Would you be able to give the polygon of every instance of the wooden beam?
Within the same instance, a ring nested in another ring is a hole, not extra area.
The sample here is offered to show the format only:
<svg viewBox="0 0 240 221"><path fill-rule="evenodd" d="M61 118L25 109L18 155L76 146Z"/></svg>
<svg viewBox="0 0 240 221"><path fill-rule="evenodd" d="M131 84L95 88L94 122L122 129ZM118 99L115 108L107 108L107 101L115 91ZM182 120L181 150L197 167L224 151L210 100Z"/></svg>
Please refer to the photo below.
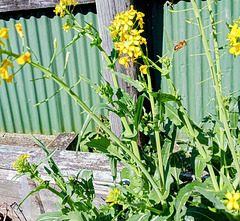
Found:
<svg viewBox="0 0 240 221"><path fill-rule="evenodd" d="M55 7L59 2L59 0L13 0L0 0L0 12L6 12L17 11L34 9L47 8L51 7ZM79 4L95 3L95 0L78 0Z"/></svg>

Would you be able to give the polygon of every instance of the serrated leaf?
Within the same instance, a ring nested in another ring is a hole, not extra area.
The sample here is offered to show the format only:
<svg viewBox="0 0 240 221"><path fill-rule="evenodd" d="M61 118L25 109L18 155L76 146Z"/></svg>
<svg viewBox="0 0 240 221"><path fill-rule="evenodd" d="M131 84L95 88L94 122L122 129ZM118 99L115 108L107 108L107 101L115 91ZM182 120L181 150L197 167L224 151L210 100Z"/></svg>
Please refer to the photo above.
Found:
<svg viewBox="0 0 240 221"><path fill-rule="evenodd" d="M87 145L89 147L95 148L99 150L104 153L110 153L107 150L107 149L110 145L110 141L106 138L104 137L100 137L100 139L93 139L90 141L84 144Z"/></svg>
<svg viewBox="0 0 240 221"><path fill-rule="evenodd" d="M194 182L187 184L185 187L181 188L176 197L175 205L176 213L174 219L175 220L181 220L181 217L184 216L186 211L184 211L185 205L188 199L191 195L192 193L195 189L196 185L201 185L201 183L197 181L194 181Z"/></svg>

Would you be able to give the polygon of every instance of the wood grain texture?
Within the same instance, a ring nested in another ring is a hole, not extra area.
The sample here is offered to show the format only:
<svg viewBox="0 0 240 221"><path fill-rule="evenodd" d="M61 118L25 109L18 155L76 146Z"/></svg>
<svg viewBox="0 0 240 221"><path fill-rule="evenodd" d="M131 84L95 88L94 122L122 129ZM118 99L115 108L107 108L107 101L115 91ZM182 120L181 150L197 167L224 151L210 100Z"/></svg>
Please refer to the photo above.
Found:
<svg viewBox="0 0 240 221"><path fill-rule="evenodd" d="M9 206L15 202L18 204L22 201L29 192L35 189L38 184L33 181L26 178L27 177L22 177L16 180L11 179L16 175L16 171L12 167L12 162L16 161L17 157L25 153L30 155L29 161L32 163L38 163L46 154L39 148L29 148L17 146L0 145L0 205L6 202ZM79 171L84 169L93 171L95 192L96 192L95 204L97 205L105 203L106 196L110 187L107 186L113 186L111 173L108 159L104 154L86 153L80 152L77 159L75 151L68 151L64 150L62 151L58 151L54 154L53 158L66 179L68 175L76 176ZM24 215L26 216L28 221L36 220L36 217L44 212L57 211L55 205L57 197L47 190L41 190L40 192L35 194L26 200L22 207ZM50 182L53 186L52 180L43 168L47 164L45 163L41 166L40 171L41 177L45 180L50 180ZM118 180L119 182L120 172L123 168L124 165L118 164Z"/></svg>
<svg viewBox="0 0 240 221"><path fill-rule="evenodd" d="M26 10L44 8L55 7L59 2L59 0L0 0L0 12L6 12L15 11ZM78 0L79 4L95 3L95 0Z"/></svg>

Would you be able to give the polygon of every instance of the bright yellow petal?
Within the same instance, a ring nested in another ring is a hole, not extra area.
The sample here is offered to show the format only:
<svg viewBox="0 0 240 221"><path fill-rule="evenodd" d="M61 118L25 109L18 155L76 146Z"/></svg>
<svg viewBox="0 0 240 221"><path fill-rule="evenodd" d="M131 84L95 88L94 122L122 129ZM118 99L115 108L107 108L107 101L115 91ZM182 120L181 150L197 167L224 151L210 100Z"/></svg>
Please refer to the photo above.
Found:
<svg viewBox="0 0 240 221"><path fill-rule="evenodd" d="M233 200L233 197L231 193L229 192L225 195L228 200Z"/></svg>
<svg viewBox="0 0 240 221"><path fill-rule="evenodd" d="M230 202L228 202L227 206L226 206L228 210L232 210L233 206L233 204L230 200Z"/></svg>

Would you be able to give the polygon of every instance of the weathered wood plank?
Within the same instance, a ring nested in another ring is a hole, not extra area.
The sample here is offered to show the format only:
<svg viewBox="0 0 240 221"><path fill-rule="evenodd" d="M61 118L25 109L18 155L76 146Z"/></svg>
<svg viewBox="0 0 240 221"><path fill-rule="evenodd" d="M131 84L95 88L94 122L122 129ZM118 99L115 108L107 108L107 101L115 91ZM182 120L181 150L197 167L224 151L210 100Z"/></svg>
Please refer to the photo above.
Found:
<svg viewBox="0 0 240 221"><path fill-rule="evenodd" d="M26 10L44 8L55 7L59 2L59 0L13 0L15 1L9 0L0 0L0 12L6 12L15 11ZM78 0L79 4L95 3L95 0Z"/></svg>
<svg viewBox="0 0 240 221"><path fill-rule="evenodd" d="M97 15L98 19L100 37L102 38L102 46L105 51L109 56L111 54L112 46L112 40L111 36L107 32L105 27L109 27L111 25L110 21L113 21L116 14L126 10L130 9L130 5L133 4L133 0L96 0ZM130 62L130 67L126 68L122 65L117 62L115 67L115 71L118 72L123 73L130 76L134 79L138 78L137 77L137 72L136 65ZM122 124L120 119L115 113L111 112L109 116L111 125L111 129L119 138L122 131ZM137 96L137 90L129 84L120 78L118 78L119 86L121 88L126 92L132 97ZM104 78L113 86L112 72L108 69L103 70ZM104 56L102 56L103 62L105 62Z"/></svg>
<svg viewBox="0 0 240 221"><path fill-rule="evenodd" d="M16 175L16 171L12 167L12 162L16 161L17 157L25 153L30 155L29 161L32 163L38 163L41 158L45 156L45 153L39 148L31 148L16 146L0 145L0 205L6 202L9 206L15 202L19 204L31 190L33 190L37 184L23 176L17 180L11 180ZM54 154L53 158L66 178L69 175L76 176L79 170L85 169L93 171L94 181L94 185L96 194L95 205L103 204L109 189L108 185L112 186L112 178L108 159L104 154L88 153L79 153L77 159L75 151L58 151ZM41 190L40 192L33 195L22 205L23 212L28 221L35 220L37 216L44 212L56 211L55 204L56 200L56 196L50 193L49 191ZM45 162L40 169L41 178L50 180L53 183L51 179L42 167L47 164ZM124 165L118 164L118 181L120 176L119 174Z"/></svg>

